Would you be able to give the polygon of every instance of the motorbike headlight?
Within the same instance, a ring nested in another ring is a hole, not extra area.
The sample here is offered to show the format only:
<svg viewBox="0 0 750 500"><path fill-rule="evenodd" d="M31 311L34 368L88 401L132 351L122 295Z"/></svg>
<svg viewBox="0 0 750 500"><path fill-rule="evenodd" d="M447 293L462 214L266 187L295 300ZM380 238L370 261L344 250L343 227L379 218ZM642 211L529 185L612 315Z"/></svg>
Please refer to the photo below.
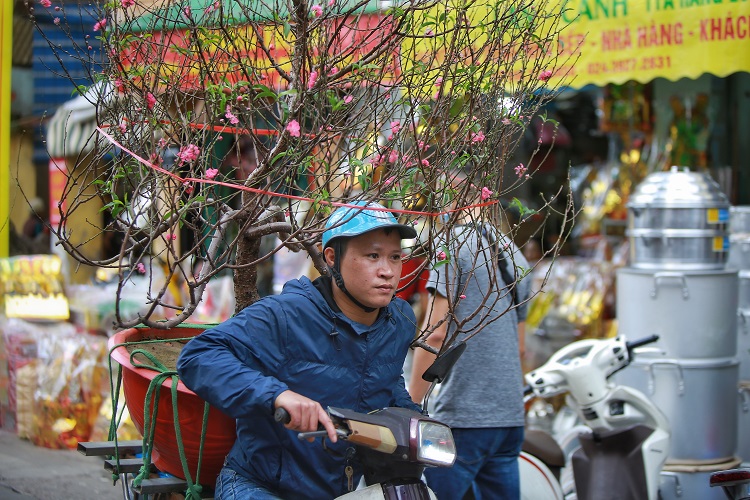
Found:
<svg viewBox="0 0 750 500"><path fill-rule="evenodd" d="M417 420L416 433L412 433L412 439L415 441L416 457L419 462L439 466L452 466L456 457L456 452L455 445L450 428L443 424L434 421L426 420Z"/></svg>

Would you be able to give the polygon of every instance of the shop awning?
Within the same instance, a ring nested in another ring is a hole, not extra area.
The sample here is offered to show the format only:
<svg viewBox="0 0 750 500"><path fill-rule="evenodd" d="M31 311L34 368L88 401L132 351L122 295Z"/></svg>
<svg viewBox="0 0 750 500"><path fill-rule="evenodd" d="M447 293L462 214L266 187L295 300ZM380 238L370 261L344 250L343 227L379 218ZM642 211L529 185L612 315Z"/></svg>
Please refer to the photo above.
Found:
<svg viewBox="0 0 750 500"><path fill-rule="evenodd" d="M48 154L53 158L60 158L68 156L75 156L92 150L96 144L97 109L96 104L101 98L106 97L107 89L103 84L95 84L85 94L74 98L59 107L47 124L47 132L46 137Z"/></svg>
<svg viewBox="0 0 750 500"><path fill-rule="evenodd" d="M723 77L739 71L750 71L750 2L741 0L563 0L564 20L569 24L564 30L560 45L560 51L573 52L580 56L569 68L573 79L569 85L580 88L588 84L601 85L635 80L644 83L658 77L674 80L685 77L694 79L705 73Z"/></svg>

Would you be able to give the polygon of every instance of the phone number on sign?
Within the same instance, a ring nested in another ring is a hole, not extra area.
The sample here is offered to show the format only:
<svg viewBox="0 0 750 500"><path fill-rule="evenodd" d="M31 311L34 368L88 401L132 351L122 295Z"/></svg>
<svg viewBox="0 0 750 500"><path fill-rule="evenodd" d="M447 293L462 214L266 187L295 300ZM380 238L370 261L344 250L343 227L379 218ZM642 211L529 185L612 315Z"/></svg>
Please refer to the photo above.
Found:
<svg viewBox="0 0 750 500"><path fill-rule="evenodd" d="M670 56L646 56L638 58L629 58L604 62L598 62L588 63L588 74L615 73L620 73L636 71L644 71L656 69L667 69L671 67L671 61Z"/></svg>

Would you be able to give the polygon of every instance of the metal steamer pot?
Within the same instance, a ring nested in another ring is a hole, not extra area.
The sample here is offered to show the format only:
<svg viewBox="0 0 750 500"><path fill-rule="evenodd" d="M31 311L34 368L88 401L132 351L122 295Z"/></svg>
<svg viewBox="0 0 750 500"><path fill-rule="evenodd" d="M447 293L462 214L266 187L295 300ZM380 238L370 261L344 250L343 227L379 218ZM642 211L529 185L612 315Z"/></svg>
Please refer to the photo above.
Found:
<svg viewBox="0 0 750 500"><path fill-rule="evenodd" d="M626 232L631 241L630 250L631 265L638 268L655 269L720 269L724 267L728 258L729 242L727 232L730 204L719 186L708 174L691 172L686 168L672 167L670 171L650 174L637 186L628 203L628 228Z"/></svg>
<svg viewBox="0 0 750 500"><path fill-rule="evenodd" d="M734 358L691 360L682 360L651 356L651 352L643 352L631 365L615 375L618 383L635 388L648 397L665 414L671 425L671 443L667 461L668 465L688 462L692 464L711 464L732 459L737 451L738 417L737 413L738 397L738 361Z"/></svg>
<svg viewBox="0 0 750 500"><path fill-rule="evenodd" d="M739 271L739 278L738 308L737 313L738 319L737 326L737 355L740 361L740 380L750 380L750 271Z"/></svg>
<svg viewBox="0 0 750 500"><path fill-rule="evenodd" d="M750 270L750 234L730 234L729 239L729 249L727 262L727 266L743 270Z"/></svg>
<svg viewBox="0 0 750 500"><path fill-rule="evenodd" d="M659 498L663 500L684 500L689 499L712 500L727 500L721 488L715 487L710 487L709 479L713 472L735 468L739 466L740 460L736 458L722 463L707 465L693 465L689 464L665 465L660 474Z"/></svg>
<svg viewBox="0 0 750 500"><path fill-rule="evenodd" d="M737 453L744 463L750 466L750 380L741 380L738 386L738 390L740 397L740 401L738 407L738 448Z"/></svg>
<svg viewBox="0 0 750 500"><path fill-rule="evenodd" d="M653 346L661 350L665 356L676 358L721 358L737 356L738 302L738 272L734 270L706 271L664 271L660 272L631 268L621 268L617 270L616 289L616 306L619 331L632 339L654 334L659 335L659 339Z"/></svg>
<svg viewBox="0 0 750 500"><path fill-rule="evenodd" d="M730 234L747 234L750 238L750 206L734 206L730 208L730 215L729 230Z"/></svg>

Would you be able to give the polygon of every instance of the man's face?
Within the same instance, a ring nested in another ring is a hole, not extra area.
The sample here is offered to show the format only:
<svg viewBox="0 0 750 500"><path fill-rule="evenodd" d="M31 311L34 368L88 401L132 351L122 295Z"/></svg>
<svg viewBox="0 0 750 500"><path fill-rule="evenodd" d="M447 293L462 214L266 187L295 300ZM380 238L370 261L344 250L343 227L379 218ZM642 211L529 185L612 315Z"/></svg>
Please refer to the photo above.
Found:
<svg viewBox="0 0 750 500"><path fill-rule="evenodd" d="M388 232L382 228L353 238L348 243L346 251L340 264L340 270L347 290L359 301L366 306L375 308L386 307L390 302L396 292L402 269L401 254L402 254L400 233L395 229Z"/></svg>

